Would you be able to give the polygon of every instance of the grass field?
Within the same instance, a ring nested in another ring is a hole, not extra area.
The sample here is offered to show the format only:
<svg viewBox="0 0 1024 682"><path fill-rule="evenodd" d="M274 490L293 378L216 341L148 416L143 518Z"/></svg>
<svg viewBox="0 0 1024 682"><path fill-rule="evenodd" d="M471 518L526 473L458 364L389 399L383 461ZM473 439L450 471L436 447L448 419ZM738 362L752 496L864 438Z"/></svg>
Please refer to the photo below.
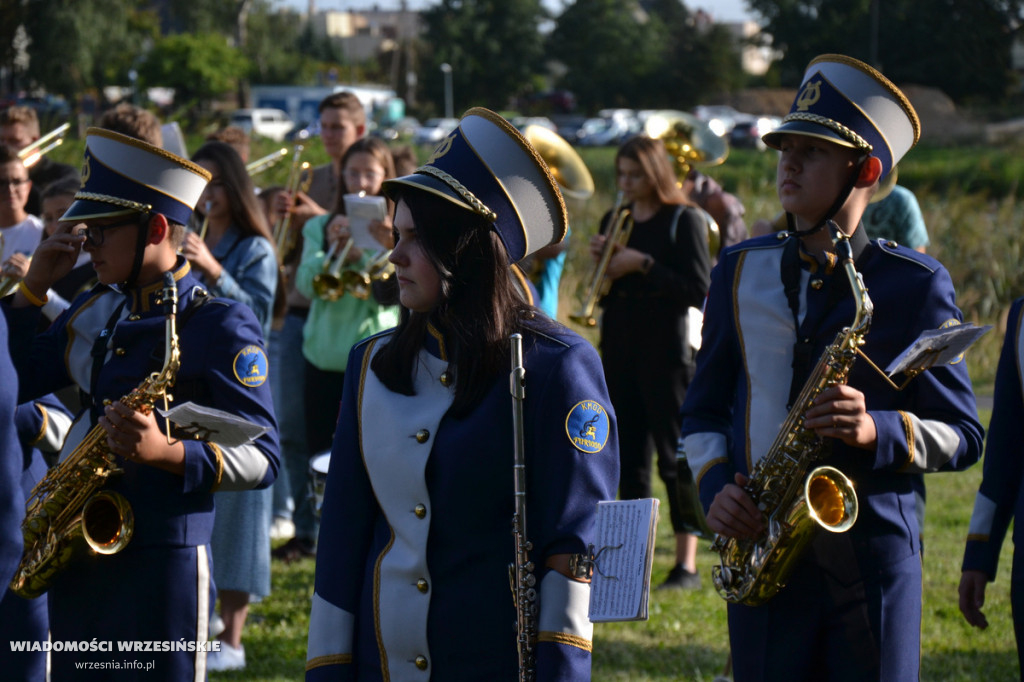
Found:
<svg viewBox="0 0 1024 682"><path fill-rule="evenodd" d="M985 610L991 626L984 632L969 628L957 608L957 589L964 542L975 493L981 477L981 464L963 473L935 474L928 477L928 502L926 515L922 637L922 679L931 682L1009 681L1019 679L1008 593L1008 582L1012 545L1008 540L1002 557L997 582L990 586ZM594 681L678 681L709 682L722 672L728 653L725 604L710 584L710 568L717 556L706 549L703 541L698 561L704 584L700 591L652 592L649 620L641 622L598 624L595 629L593 676ZM245 671L210 674L213 680L246 680L257 682L300 680L302 676L314 564L308 559L289 565L273 563L273 595L253 608L244 638L249 666ZM671 568L673 543L663 491L658 491L663 500L652 582L658 584ZM987 424L990 415L983 413L982 422Z"/></svg>

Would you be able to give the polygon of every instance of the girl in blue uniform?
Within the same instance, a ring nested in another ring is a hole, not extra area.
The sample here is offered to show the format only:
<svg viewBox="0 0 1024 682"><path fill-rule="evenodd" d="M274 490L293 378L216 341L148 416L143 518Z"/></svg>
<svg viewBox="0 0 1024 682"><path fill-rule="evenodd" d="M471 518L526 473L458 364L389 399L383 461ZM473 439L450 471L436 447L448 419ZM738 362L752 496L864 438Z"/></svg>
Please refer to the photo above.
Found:
<svg viewBox="0 0 1024 682"><path fill-rule="evenodd" d="M509 388L509 334L523 335L526 396L524 406L528 523L539 601L535 642L537 679L589 679L592 627L587 618L589 584L569 569L569 555L585 551L598 502L615 496L618 466L615 427L598 356L590 344L523 302L509 274L510 263L564 236L566 221L560 194L539 157L513 127L492 112L474 108L416 173L387 183L385 190L396 201L394 263L402 307L400 325L358 344L351 352L325 493L307 659L307 679L518 680L514 605L508 579L516 548L510 531L514 504L513 404Z"/></svg>

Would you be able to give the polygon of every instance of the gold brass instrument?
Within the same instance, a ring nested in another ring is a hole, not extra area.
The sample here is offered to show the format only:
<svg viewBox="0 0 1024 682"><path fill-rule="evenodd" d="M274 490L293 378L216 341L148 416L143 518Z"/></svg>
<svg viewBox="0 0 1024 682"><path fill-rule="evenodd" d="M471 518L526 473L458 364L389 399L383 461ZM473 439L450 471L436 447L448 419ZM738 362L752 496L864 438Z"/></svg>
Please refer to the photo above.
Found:
<svg viewBox="0 0 1024 682"><path fill-rule="evenodd" d="M308 162L301 162L301 156L304 146L295 144L292 163L285 189L294 199L298 191L307 192L312 182L312 170ZM294 247L296 241L296 237L291 228L292 215L290 211L285 213L280 217L275 225L272 233L277 247L279 259L283 262Z"/></svg>
<svg viewBox="0 0 1024 682"><path fill-rule="evenodd" d="M198 234L200 240L205 240L209 224L209 218L212 202L207 200L205 203L205 210L203 219Z"/></svg>
<svg viewBox="0 0 1024 682"><path fill-rule="evenodd" d="M371 296L373 282L388 280L394 273L394 265L388 259L392 250L386 250L375 256L361 271L351 270L346 270L340 273L341 282L345 292L361 300L366 300Z"/></svg>
<svg viewBox="0 0 1024 682"><path fill-rule="evenodd" d="M336 301L345 294L346 288L341 276L341 269L354 243L353 239L349 238L341 252L335 256L336 248L338 241L333 242L325 257L322 270L314 276L312 284L314 291L319 298L326 301Z"/></svg>
<svg viewBox="0 0 1024 682"><path fill-rule="evenodd" d="M855 297L857 313L851 326L840 331L820 359L801 391L771 448L756 464L745 489L765 517L767 528L762 536L753 540L716 536L712 549L720 553L720 563L712 568L713 581L719 594L729 602L756 605L766 602L784 586L804 549L818 527L837 533L844 532L854 525L858 512L858 502L852 482L836 468L821 465L808 472L812 464L823 456L821 438L804 426L804 415L818 395L828 387L845 383L870 326L873 308L862 278L855 270L849 238L830 220L828 225Z"/></svg>
<svg viewBox="0 0 1024 682"><path fill-rule="evenodd" d="M134 518L130 503L117 492L101 489L111 477L122 473L117 457L108 448L106 430L96 424L68 457L53 467L31 492L26 503L26 516L22 523L24 554L9 588L21 597L33 598L47 592L54 576L87 550L104 555L117 554L128 544L134 531ZM168 392L175 380L180 364L177 332L175 328L177 289L173 274L168 272L165 276L161 303L167 306L165 329L166 340L164 364L161 370L150 375L120 401L130 408L148 414L159 399L166 404L170 399Z"/></svg>
<svg viewBox="0 0 1024 682"><path fill-rule="evenodd" d="M251 176L259 174L275 165L288 154L288 149L283 147L261 158L251 162L246 165L246 171Z"/></svg>
<svg viewBox="0 0 1024 682"><path fill-rule="evenodd" d="M567 141L556 133L542 126L531 124L523 128L523 134L545 162L564 195L572 199L584 200L593 195L595 188L592 177L583 160Z"/></svg>
<svg viewBox="0 0 1024 682"><path fill-rule="evenodd" d="M22 149L18 153L18 157L22 160L23 164L26 168L30 168L36 164L47 153L63 143L65 135L70 128L70 123L66 122Z"/></svg>
<svg viewBox="0 0 1024 682"><path fill-rule="evenodd" d="M21 282L22 277L8 274L4 274L0 279L0 298L3 298L13 293ZM31 262L31 256L29 256L29 262Z"/></svg>
<svg viewBox="0 0 1024 682"><path fill-rule="evenodd" d="M607 231L605 245L588 285L579 310L575 313L569 315L570 320L584 326L593 327L598 323L593 312L599 299L609 291L612 281L607 275L607 269L612 256L619 247L627 244L633 228L634 221L628 208L623 208L624 193L620 191L617 196L616 202L610 216L611 226Z"/></svg>
<svg viewBox="0 0 1024 682"><path fill-rule="evenodd" d="M710 167L723 163L729 155L729 147L726 139L716 134L707 123L686 112L673 110L659 110L651 113L645 121L644 132L649 137L662 140L673 162L679 184L683 182L693 167ZM721 236L717 224L712 220L708 220L708 241L709 253L713 256L718 254L721 243Z"/></svg>
<svg viewBox="0 0 1024 682"><path fill-rule="evenodd" d="M511 360L510 388L513 406L514 494L513 534L515 541L515 561L509 567L510 581L516 609L517 643L520 682L530 682L536 678L536 647L538 631L538 597L534 564L529 557L532 546L527 534L526 476L524 422L525 378L522 349L522 335L515 333L510 336Z"/></svg>

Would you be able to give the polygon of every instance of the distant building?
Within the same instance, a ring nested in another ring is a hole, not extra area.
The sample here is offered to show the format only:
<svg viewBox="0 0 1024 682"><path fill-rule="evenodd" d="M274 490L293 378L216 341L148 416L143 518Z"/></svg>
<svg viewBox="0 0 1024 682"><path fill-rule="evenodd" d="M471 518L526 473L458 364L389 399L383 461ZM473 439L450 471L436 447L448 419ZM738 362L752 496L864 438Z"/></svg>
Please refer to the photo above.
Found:
<svg viewBox="0 0 1024 682"><path fill-rule="evenodd" d="M364 61L382 53L399 49L405 40L417 37L423 30L422 18L418 12L406 10L354 9L346 11L329 10L312 12L313 6L311 1L309 19L314 35L331 38L338 41L345 56L352 61Z"/></svg>
<svg viewBox="0 0 1024 682"><path fill-rule="evenodd" d="M772 62L780 58L782 55L768 47L763 47L753 44L751 39L761 33L761 28L755 21L731 22L716 22L713 15L699 8L693 13L695 25L701 27L719 23L726 28L733 37L740 49L741 61L741 68L745 73L756 76L763 76L768 70Z"/></svg>

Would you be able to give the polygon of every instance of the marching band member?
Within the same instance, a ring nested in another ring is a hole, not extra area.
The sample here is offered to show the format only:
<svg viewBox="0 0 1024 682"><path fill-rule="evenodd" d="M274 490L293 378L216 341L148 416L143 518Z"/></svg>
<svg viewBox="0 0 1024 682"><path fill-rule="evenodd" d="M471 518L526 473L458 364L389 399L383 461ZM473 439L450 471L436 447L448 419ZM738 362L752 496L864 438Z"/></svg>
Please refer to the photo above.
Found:
<svg viewBox="0 0 1024 682"><path fill-rule="evenodd" d="M42 138L38 115L33 108L26 106L12 106L0 112L0 144L11 146L16 153ZM30 215L39 216L41 211L41 193L50 185L58 181L70 179L77 182L79 178L78 170L70 165L55 161L48 155L44 155L34 163L30 164L29 177L32 182L25 208Z"/></svg>
<svg viewBox="0 0 1024 682"><path fill-rule="evenodd" d="M211 176L195 164L141 141L95 127L87 133L83 185L57 232L37 248L29 271L6 310L23 401L74 383L91 397L69 434L62 456L66 458L95 424L105 431L103 446L116 456L123 472L108 481L107 488L123 494L134 510L134 536L124 550L114 555L87 555L56 574L47 593L52 641L197 643L189 649L132 654L140 661L154 662L154 669L125 671L124 679L204 680L210 599L208 548L214 513L213 491L267 487L275 478L278 466L278 447L260 326L248 306L205 294L177 249L194 206ZM162 417L129 408L120 400L163 364L168 312L159 300L167 271L176 279L179 299L177 327L182 360L173 389L174 405L188 401L235 415L267 430L249 444L227 446L216 445L209 427L171 429L172 443L165 436L168 426ZM80 297L42 335L34 335L46 290L72 268L82 248L89 253L100 284ZM53 651L51 680L82 679L81 663L104 665L127 657L116 651Z"/></svg>
<svg viewBox="0 0 1024 682"><path fill-rule="evenodd" d="M919 119L904 94L874 68L842 55L823 55L811 61L789 115L763 140L778 151L777 192L790 221L788 232L753 239L726 250L712 275L696 372L683 407L683 449L695 474L711 530L727 538L763 539L765 519L743 487L759 459L769 452L790 409L824 351L855 318L855 299L844 267L839 263L826 221L831 218L848 237L855 265L873 301L874 313L862 350L878 367L885 367L923 332L961 321L949 272L934 259L891 243L869 241L860 227L862 213L881 180L920 137ZM728 604L728 619L735 680L911 680L919 678L922 574L915 495L923 487L923 472L963 470L979 459L983 434L965 363L937 366L916 377L902 392L895 389L863 358L852 365L847 382L822 389L799 426L825 440L826 462L852 479L859 503L857 522L845 533L818 532L798 559L786 586L762 605Z"/></svg>
<svg viewBox="0 0 1024 682"><path fill-rule="evenodd" d="M614 499L618 471L616 429L597 353L589 343L524 303L508 272L510 264L565 235L567 220L562 196L539 156L513 127L491 111L472 108L417 172L385 183L385 192L396 202L394 263L402 307L400 326L357 344L351 352L326 486L308 645L306 679L518 680L514 606L509 590L509 568L517 552L510 529L514 505L513 403L509 388L509 335L516 331L524 336L527 527L539 595L535 679L589 679L592 627L587 618L589 584L569 571L569 554L586 550L599 500Z"/></svg>
<svg viewBox="0 0 1024 682"><path fill-rule="evenodd" d="M26 209L33 184L29 177L29 173L13 147L0 145L0 263L2 267L1 273L4 277L23 278L28 269L31 255L41 240L43 229L42 221L34 214L30 214Z"/></svg>
<svg viewBox="0 0 1024 682"><path fill-rule="evenodd" d="M1023 518L1024 497L1020 494L1024 461L1019 454L1020 445L1019 430L1024 414L1024 387L1022 383L1022 321L1024 317L1024 297L1013 301L1007 320L1007 327L996 374L992 415L985 450L983 478L976 496L964 554L959 591L959 607L965 619L973 626L983 629L988 628L988 621L981 609L985 602L986 584L996 579L1000 552L1010 524L1015 518ZM1024 526L1014 524L1014 549L1010 580L1010 597L1020 670L1024 670L1024 624L1024 593L1021 589L1024 572L1024 556L1019 549Z"/></svg>
<svg viewBox="0 0 1024 682"><path fill-rule="evenodd" d="M651 497L651 448L656 452L658 471L666 487L675 539L675 565L659 588L698 588L701 582L696 570L697 537L689 533L678 482L676 453L679 436L679 412L693 373L694 351L689 342L687 308L701 308L707 291L711 266L705 217L678 186L663 141L639 135L622 144L615 157L617 183L634 224L627 243L615 246L606 273L613 283L601 303L603 309L600 344L608 388L618 419L620 442L620 498L637 499ZM607 234L594 235L589 248L596 263L606 248ZM607 231L618 216L607 214L602 223Z"/></svg>

